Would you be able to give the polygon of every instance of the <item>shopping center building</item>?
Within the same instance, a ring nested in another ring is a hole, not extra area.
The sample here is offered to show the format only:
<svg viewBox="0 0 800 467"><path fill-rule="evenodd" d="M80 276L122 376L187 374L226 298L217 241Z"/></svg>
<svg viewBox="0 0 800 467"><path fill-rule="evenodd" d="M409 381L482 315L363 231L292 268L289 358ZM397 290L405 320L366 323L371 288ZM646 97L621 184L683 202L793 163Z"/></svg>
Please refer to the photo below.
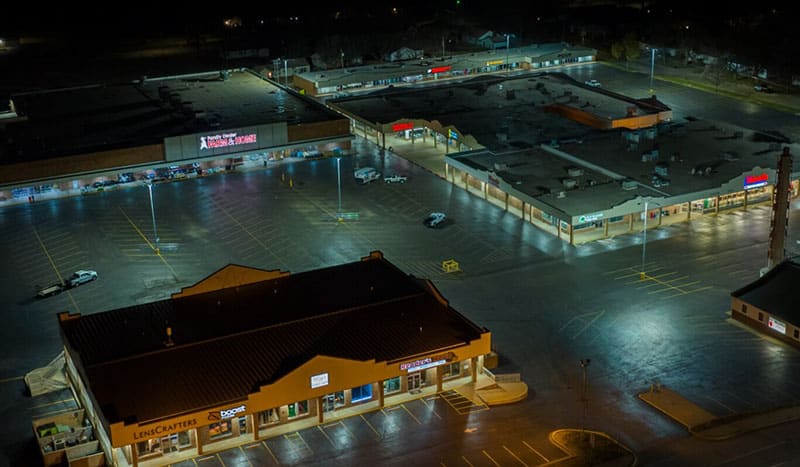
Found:
<svg viewBox="0 0 800 467"><path fill-rule="evenodd" d="M690 117L676 119L669 107L655 96L636 99L605 89L588 86L560 73L541 73L514 77L477 80L426 89L385 91L379 94L328 101L330 105L352 119L354 132L391 151L396 146L431 145L443 153L437 166L427 167L451 183L495 204L570 244L578 244L675 222L686 221L732 209L744 209L771 201L777 177L778 160L784 148L798 154L798 147L775 134ZM792 198L798 196L800 170L790 174Z"/></svg>
<svg viewBox="0 0 800 467"><path fill-rule="evenodd" d="M249 167L264 166L288 157L304 158L348 153L351 142L349 121L321 104L278 85L246 68L176 76L142 78L136 82L107 84L14 94L11 99L12 112L0 120L0 205L111 189L132 184L202 176Z"/></svg>
<svg viewBox="0 0 800 467"><path fill-rule="evenodd" d="M332 95L336 97L346 96L350 92L356 92L412 84L424 84L454 78L469 78L493 73L518 71L541 70L570 64L589 63L596 60L597 53L595 49L559 42L555 43L534 44L523 47L437 56L432 56L419 59L349 67L344 68L301 73L293 75L293 86L312 96Z"/></svg>
<svg viewBox="0 0 800 467"><path fill-rule="evenodd" d="M337 411L345 409L376 410L401 395L441 392L444 384L475 382L491 349L491 334L452 308L431 282L403 273L376 251L357 262L295 274L230 265L165 300L88 315L64 312L59 315L69 382L110 465L159 465L175 461L176 452L185 457L231 447L231 439L246 443L273 436L277 429L311 419L320 424Z"/></svg>

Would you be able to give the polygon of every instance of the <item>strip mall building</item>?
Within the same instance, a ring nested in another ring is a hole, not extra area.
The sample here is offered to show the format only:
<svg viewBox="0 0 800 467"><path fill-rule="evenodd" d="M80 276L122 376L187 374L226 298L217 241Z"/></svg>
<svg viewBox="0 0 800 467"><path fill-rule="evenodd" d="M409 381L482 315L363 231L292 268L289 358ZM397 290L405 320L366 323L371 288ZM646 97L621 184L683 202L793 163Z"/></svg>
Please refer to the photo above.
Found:
<svg viewBox="0 0 800 467"><path fill-rule="evenodd" d="M375 410L399 394L440 391L444 382L475 381L491 348L491 334L454 310L431 283L403 273L376 251L360 261L297 274L230 265L166 300L89 315L63 313L59 314L68 378L78 401L83 406L110 465L162 465L171 453L198 455L218 450L214 444L237 437L244 443L271 436L276 427L311 419L323 424L327 415L346 407Z"/></svg>

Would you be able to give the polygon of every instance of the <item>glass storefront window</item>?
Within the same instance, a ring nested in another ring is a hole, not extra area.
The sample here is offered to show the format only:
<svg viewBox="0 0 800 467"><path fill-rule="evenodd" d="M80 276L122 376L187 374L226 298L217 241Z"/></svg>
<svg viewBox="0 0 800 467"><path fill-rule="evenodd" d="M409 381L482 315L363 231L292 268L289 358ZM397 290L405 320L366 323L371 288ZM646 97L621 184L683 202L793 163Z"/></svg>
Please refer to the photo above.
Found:
<svg viewBox="0 0 800 467"><path fill-rule="evenodd" d="M372 399L372 383L351 389L352 395L351 400L353 403L362 401Z"/></svg>
<svg viewBox="0 0 800 467"><path fill-rule="evenodd" d="M225 420L217 423L211 424L209 427L209 436L213 439L228 436L232 433L232 424L230 420Z"/></svg>
<svg viewBox="0 0 800 467"><path fill-rule="evenodd" d="M443 378L452 378L460 376L460 362L454 362L456 363L447 364L443 366L442 371Z"/></svg>
<svg viewBox="0 0 800 467"><path fill-rule="evenodd" d="M294 418L309 414L308 413L308 400L304 401L299 401L288 405L288 418Z"/></svg>
<svg viewBox="0 0 800 467"><path fill-rule="evenodd" d="M384 394L388 394L400 391L401 390L400 377L396 377L383 381Z"/></svg>
<svg viewBox="0 0 800 467"><path fill-rule="evenodd" d="M263 411L258 413L258 422L259 426L274 424L280 422L279 410L276 408Z"/></svg>

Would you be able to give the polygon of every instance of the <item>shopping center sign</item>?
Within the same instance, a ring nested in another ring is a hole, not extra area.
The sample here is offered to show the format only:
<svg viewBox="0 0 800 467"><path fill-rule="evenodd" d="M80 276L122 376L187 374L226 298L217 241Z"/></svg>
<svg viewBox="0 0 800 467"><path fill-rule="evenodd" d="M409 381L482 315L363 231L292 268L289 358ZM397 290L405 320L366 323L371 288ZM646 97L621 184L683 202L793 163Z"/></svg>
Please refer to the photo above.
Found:
<svg viewBox="0 0 800 467"><path fill-rule="evenodd" d="M243 134L241 135L235 132L212 135L200 136L200 150L210 150L231 147L248 144L255 144L257 141L257 136L255 133Z"/></svg>
<svg viewBox="0 0 800 467"><path fill-rule="evenodd" d="M766 186L769 180L769 174L763 173L759 175L749 175L745 176L744 185L744 189L746 190L754 188Z"/></svg>
<svg viewBox="0 0 800 467"><path fill-rule="evenodd" d="M426 369L445 364L451 361L456 357L454 353L450 352L449 353L420 359L414 361L401 363L399 368L402 370L407 370L409 373Z"/></svg>

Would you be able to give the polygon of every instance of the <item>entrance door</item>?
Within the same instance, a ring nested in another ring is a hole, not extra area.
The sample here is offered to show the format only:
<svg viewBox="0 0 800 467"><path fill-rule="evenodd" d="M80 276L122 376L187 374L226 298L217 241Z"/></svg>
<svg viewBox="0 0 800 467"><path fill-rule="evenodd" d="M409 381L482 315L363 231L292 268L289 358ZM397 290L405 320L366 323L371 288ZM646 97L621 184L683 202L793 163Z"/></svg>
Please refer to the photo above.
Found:
<svg viewBox="0 0 800 467"><path fill-rule="evenodd" d="M419 390L421 386L422 382L421 375L419 372L415 372L408 375L408 391Z"/></svg>
<svg viewBox="0 0 800 467"><path fill-rule="evenodd" d="M335 395L333 394L326 394L323 398L323 412L330 412L334 410L335 408Z"/></svg>

